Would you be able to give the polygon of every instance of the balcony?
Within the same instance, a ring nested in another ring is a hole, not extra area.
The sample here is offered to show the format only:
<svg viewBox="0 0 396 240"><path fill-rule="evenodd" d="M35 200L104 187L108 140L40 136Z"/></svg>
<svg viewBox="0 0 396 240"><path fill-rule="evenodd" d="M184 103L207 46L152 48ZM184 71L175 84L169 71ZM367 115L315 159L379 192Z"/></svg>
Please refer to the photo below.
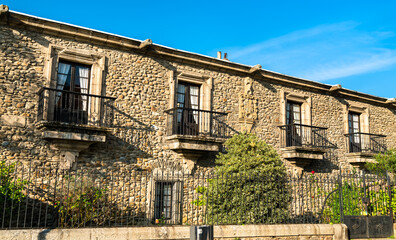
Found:
<svg viewBox="0 0 396 240"><path fill-rule="evenodd" d="M219 151L221 146L228 137L230 137L230 130L226 123L226 119L227 113L218 112L203 110L178 107L164 111L168 114L167 134L166 141L168 145L168 148L182 154L189 159L197 159L203 154L209 152L215 152Z"/></svg>
<svg viewBox="0 0 396 240"><path fill-rule="evenodd" d="M369 162L373 162L374 155L387 150L385 142L385 135L372 134L368 133L363 133L357 132L359 133L355 133L345 134L346 140L346 144L347 152L346 156L349 163L356 167L363 169L365 164Z"/></svg>
<svg viewBox="0 0 396 240"><path fill-rule="evenodd" d="M300 124L289 124L280 126L281 134L281 145L282 157L297 166L303 167L309 164L314 161L322 160L325 149L329 147L329 142L327 139L327 128Z"/></svg>
<svg viewBox="0 0 396 240"><path fill-rule="evenodd" d="M91 127L95 128L108 127L112 126L114 117L114 102L115 98L84 93L61 90L43 87L38 94L39 96L37 120L60 125L71 125L74 127Z"/></svg>
<svg viewBox="0 0 396 240"><path fill-rule="evenodd" d="M38 93L39 97L37 118L38 122L38 128L42 130L42 138L48 140L56 148L61 151L61 158L65 164L64 168L70 168L78 156L80 151L86 149L93 143L100 143L106 141L106 133L113 124L114 114L114 102L115 98L96 95L86 93L74 92L49 88L42 88Z"/></svg>

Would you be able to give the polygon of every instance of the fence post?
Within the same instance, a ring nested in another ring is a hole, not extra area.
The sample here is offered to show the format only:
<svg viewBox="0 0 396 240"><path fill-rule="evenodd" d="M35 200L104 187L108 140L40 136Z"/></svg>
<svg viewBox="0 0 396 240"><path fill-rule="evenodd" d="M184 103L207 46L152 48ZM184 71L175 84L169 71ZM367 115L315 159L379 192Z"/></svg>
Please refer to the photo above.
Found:
<svg viewBox="0 0 396 240"><path fill-rule="evenodd" d="M340 209L340 220L341 224L344 220L343 217L344 219L343 208L343 200L342 189L343 191L342 186L342 174L340 171L340 174L338 178L339 192Z"/></svg>
<svg viewBox="0 0 396 240"><path fill-rule="evenodd" d="M390 213L391 221L393 221L393 216L392 199L392 188L391 184L392 185L389 174L386 171L385 175L386 173L387 181L388 192L389 198L389 205Z"/></svg>
<svg viewBox="0 0 396 240"><path fill-rule="evenodd" d="M206 225L202 226L191 226L190 229L190 240L213 240L213 225Z"/></svg>

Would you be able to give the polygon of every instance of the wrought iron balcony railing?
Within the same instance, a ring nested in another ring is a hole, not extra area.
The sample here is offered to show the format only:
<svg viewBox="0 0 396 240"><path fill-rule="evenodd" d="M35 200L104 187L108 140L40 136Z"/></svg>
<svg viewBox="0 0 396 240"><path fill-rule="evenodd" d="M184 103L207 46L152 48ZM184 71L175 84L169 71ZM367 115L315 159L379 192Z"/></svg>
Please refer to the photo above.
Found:
<svg viewBox="0 0 396 240"><path fill-rule="evenodd" d="M225 138L230 137L230 128L226 124L226 117L227 113L218 112L203 110L177 107L177 108L170 109L165 111L168 115L168 122L167 135L178 135L201 136L205 136L221 138Z"/></svg>
<svg viewBox="0 0 396 240"><path fill-rule="evenodd" d="M375 153L384 152L387 150L385 142L385 135L372 134L368 133L363 133L357 132L359 133L355 133L345 134L346 138L347 145L347 149L349 153L358 152L371 153Z"/></svg>
<svg viewBox="0 0 396 240"><path fill-rule="evenodd" d="M300 124L290 124L286 125L280 126L281 132L281 147L299 146L306 147L321 148L325 148L329 147L329 142L327 139L327 128Z"/></svg>
<svg viewBox="0 0 396 240"><path fill-rule="evenodd" d="M39 121L43 120L49 122L56 122L80 125L103 127L109 127L113 125L114 113L114 102L115 98L84 93L48 88L44 87L38 92L39 98L37 119Z"/></svg>

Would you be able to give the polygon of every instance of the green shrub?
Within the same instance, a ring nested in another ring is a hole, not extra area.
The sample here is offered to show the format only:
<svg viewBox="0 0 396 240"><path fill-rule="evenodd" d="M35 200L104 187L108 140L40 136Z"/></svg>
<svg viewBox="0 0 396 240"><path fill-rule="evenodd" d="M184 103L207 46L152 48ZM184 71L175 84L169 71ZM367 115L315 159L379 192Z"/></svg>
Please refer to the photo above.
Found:
<svg viewBox="0 0 396 240"><path fill-rule="evenodd" d="M396 174L396 149L390 149L384 153L380 153L378 154L374 157L375 161L374 163L367 163L366 165L367 169L371 171L372 172L376 172L383 173L387 172L391 173Z"/></svg>
<svg viewBox="0 0 396 240"><path fill-rule="evenodd" d="M388 191L389 190L385 190L371 191L370 194L371 203L368 207L369 211L369 214L375 215L379 215L383 216L386 215L390 215L390 208L392 208L394 221L396 220L395 212L396 210L396 190L394 187L391 191L392 198L391 203L389 203L390 199L390 197Z"/></svg>
<svg viewBox="0 0 396 240"><path fill-rule="evenodd" d="M0 218L0 224L3 218L6 221L12 221L11 217L16 215L22 201L26 197L23 192L25 187L28 182L17 177L15 173L16 163L11 164L7 165L6 161L0 161L0 204L1 214L4 214L4 217Z"/></svg>
<svg viewBox="0 0 396 240"><path fill-rule="evenodd" d="M367 208L363 202L364 196L364 189L361 184L361 182L357 183L344 181L342 185L342 194L343 212L344 216L349 215L361 216L366 215L378 215L382 216L390 214L389 201L389 195L388 190L383 190L378 182L374 183L371 183L369 187L370 191L365 190L369 201ZM340 195L339 186L337 186L336 190L330 193L325 194L326 196L330 194L328 199L321 219L323 223L340 223L341 216L340 215ZM391 189L392 199L391 206L394 212L396 209L396 189Z"/></svg>
<svg viewBox="0 0 396 240"><path fill-rule="evenodd" d="M67 180L68 182L61 191L62 192L66 193L59 198L54 204L59 213L59 221L60 227L80 227L92 222L97 225L102 224L108 216L108 206L103 206L105 200L103 200L106 190L95 185L92 180L84 178L78 178L72 177Z"/></svg>
<svg viewBox="0 0 396 240"><path fill-rule="evenodd" d="M364 196L363 188L359 187L357 183L349 183L344 181L342 185L342 199L343 211L344 215L363 215L365 210L361 200ZM321 219L323 223L340 223L341 218L340 211L340 192L339 190L340 186L338 185L335 191L325 194L326 196L331 194L327 200L325 208L323 212L322 219Z"/></svg>
<svg viewBox="0 0 396 240"><path fill-rule="evenodd" d="M285 167L281 161L279 156L274 148L262 141L256 136L252 134L240 134L234 136L225 143L227 153L218 155L216 161L218 165L216 168L216 176L211 180L207 189L196 189L200 191L207 191L207 218L209 224L218 223L248 224L267 223L280 223L285 221L288 216L288 208L291 198L290 192L287 183L287 176ZM203 205L202 201L197 203Z"/></svg>

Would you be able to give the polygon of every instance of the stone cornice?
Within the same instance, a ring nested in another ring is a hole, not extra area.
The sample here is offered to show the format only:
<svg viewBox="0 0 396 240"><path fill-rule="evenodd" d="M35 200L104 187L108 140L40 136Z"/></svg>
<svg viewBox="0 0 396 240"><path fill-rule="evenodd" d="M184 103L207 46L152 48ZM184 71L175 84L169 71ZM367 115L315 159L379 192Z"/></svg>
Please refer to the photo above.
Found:
<svg viewBox="0 0 396 240"><path fill-rule="evenodd" d="M47 34L63 37L67 36L78 41L83 41L91 43L97 43L127 49L132 49L138 52L149 54L153 54L160 55L176 59L183 62L202 64L216 68L235 71L246 75L259 76L281 83L291 84L300 87L324 91L331 95L338 95L350 97L365 101L373 102L379 104L383 104L390 107L396 107L396 102L388 99L354 91L321 83L307 80L261 69L261 66L257 65L253 67L245 65L211 57L154 44L149 40L141 41L134 39L108 33L82 27L32 16L11 11L8 13L6 21L2 21L0 24L7 24Z"/></svg>

